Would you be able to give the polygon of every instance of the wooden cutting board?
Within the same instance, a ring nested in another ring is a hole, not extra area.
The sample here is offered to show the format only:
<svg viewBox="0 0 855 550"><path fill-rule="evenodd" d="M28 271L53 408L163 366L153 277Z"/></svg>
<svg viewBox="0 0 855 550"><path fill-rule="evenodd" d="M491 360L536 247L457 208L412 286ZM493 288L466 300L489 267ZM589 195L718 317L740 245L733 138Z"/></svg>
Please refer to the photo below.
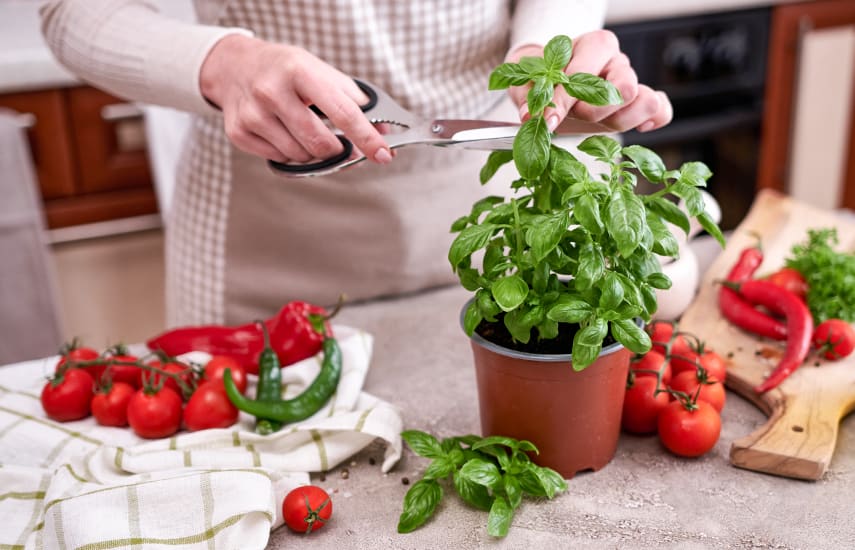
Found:
<svg viewBox="0 0 855 550"><path fill-rule="evenodd" d="M764 190L759 193L748 215L728 239L726 247L704 275L698 295L680 320L680 329L695 334L728 360L727 387L754 403L769 417L767 422L754 432L732 442L729 460L737 467L800 479L817 480L826 472L835 448L840 420L855 408L855 354L839 361L827 361L811 353L803 365L777 388L758 396L752 389L775 367L784 349L784 343L756 337L733 326L720 314L717 303L718 287L715 282L724 278L744 248L755 244L759 234L764 252L764 262L757 272L757 276L768 274L783 266L784 259L790 255L792 245L806 240L808 228L836 227L840 243L838 250L855 251L855 222L824 210L798 202L774 191Z"/></svg>

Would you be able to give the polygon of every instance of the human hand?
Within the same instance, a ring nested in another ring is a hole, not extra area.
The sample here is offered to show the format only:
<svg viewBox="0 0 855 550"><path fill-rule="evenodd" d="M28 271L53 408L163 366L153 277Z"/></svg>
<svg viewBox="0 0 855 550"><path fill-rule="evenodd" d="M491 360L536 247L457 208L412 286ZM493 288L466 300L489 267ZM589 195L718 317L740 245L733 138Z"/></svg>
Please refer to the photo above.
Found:
<svg viewBox="0 0 855 550"><path fill-rule="evenodd" d="M618 132L635 129L641 132L650 131L668 124L674 115L670 101L664 92L654 90L638 82L637 75L630 65L629 59L620 49L617 37L611 31L598 30L578 36L573 42L573 56L564 71L568 74L580 72L590 73L608 80L620 91L624 103L616 105L594 106L569 96L561 86L556 88L554 98L555 107L547 107L543 113L551 132L568 116L582 120L598 122ZM524 121L529 117L526 101L527 86L509 88L509 94L516 105L520 106L520 119ZM509 54L507 61L514 62L525 56L542 56L544 48L530 45L518 48Z"/></svg>
<svg viewBox="0 0 855 550"><path fill-rule="evenodd" d="M273 43L241 35L231 35L222 39L214 46L203 64L200 74L200 87L203 95L222 110L226 134L232 143L243 151L282 163L304 163L333 156L342 152L342 144L322 120L308 108L315 104L351 142L370 159L383 165L392 160L390 150L378 131L363 114L360 107L369 100L348 76L299 47Z"/></svg>

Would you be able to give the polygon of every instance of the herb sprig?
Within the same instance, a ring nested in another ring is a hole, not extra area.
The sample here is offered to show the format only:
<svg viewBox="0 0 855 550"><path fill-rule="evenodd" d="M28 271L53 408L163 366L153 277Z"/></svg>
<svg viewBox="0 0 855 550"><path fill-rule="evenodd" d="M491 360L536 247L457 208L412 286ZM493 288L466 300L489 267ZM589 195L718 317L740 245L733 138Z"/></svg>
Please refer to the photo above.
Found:
<svg viewBox="0 0 855 550"><path fill-rule="evenodd" d="M547 44L542 58L524 57L517 63L503 63L490 75L491 90L532 84L526 100L532 117L521 126L511 150L491 153L480 173L482 185L512 159L520 176L513 184L515 198L491 196L474 203L470 213L454 221L451 230L458 233L447 255L463 286L476 295L464 314L464 328L470 336L482 321L495 322L500 318L516 342L527 343L531 338L552 339L559 335L559 323L578 324L571 348L573 368L583 370L597 358L608 334L633 352L644 353L652 346L648 335L635 323L638 317L648 322L657 308L656 289L668 289L673 282L662 272L657 256L677 257L680 245L666 223L689 232L689 216L696 218L704 229L724 245L723 234L706 210L701 191L712 172L701 162L687 162L676 170L668 170L659 155L639 145L624 146L608 136L589 136L577 149L604 163L608 170L595 176L570 152L554 145L542 113L552 102L556 86L561 86L571 96L594 105L618 104L622 98L615 87L598 76L582 73L568 75L563 72L572 55L572 40L558 35ZM639 176L661 187L650 195L635 194ZM474 253L484 250L480 267L471 265ZM683 199L688 215L678 207L672 199Z"/></svg>
<svg viewBox="0 0 855 550"><path fill-rule="evenodd" d="M402 437L416 454L433 460L423 472L423 478L414 484L406 493L397 529L399 533L411 532L425 523L434 513L443 495L443 486L450 484L465 503L488 512L487 531L491 536L504 537L507 533L515 512L525 495L550 498L567 489L566 481L554 470L534 464L526 452L537 452L537 448L529 441L497 436L483 438L473 435L457 436L439 440L430 434L415 430L402 432Z"/></svg>
<svg viewBox="0 0 855 550"><path fill-rule="evenodd" d="M786 265L800 272L808 284L806 300L816 325L828 319L842 319L850 323L855 323L855 254L839 252L833 247L839 243L836 228L809 229L807 241L792 246L791 257L786 260Z"/></svg>

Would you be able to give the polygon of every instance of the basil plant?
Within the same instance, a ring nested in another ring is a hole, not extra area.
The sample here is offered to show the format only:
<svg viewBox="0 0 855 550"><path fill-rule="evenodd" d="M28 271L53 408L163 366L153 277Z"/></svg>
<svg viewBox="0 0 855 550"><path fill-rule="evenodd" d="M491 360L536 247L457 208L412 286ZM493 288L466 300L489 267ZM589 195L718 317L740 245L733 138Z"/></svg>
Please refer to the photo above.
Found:
<svg viewBox="0 0 855 550"><path fill-rule="evenodd" d="M570 351L575 370L585 369L598 357L608 334L634 353L648 352L652 341L636 320L648 321L657 308L656 289L668 289L673 282L662 272L657 256L676 257L680 246L666 222L688 233L690 216L696 218L702 227L724 245L722 233L706 210L701 190L712 173L702 162L688 162L675 170L668 170L657 153L637 145L622 147L619 142L602 134L586 138L577 148L605 164L605 172L595 175L569 151L554 145L542 113L551 103L556 86L562 86L570 96L597 106L622 102L618 89L605 80L587 73L567 74L563 71L572 56L572 41L566 36L557 36L545 46L543 57L524 57L517 63L503 63L492 72L489 83L490 90L530 84L527 102L531 118L522 125L511 150L491 152L480 174L481 184L487 183L501 166L512 161L518 173L512 199L492 195L476 202L469 213L453 222L452 232L458 233L447 255L463 286L476 295L464 314L464 328L470 336L482 321L502 321L515 342L528 343L532 338L553 339L558 336L560 322L578 325ZM650 194L637 193L637 177L643 177L658 188ZM473 265L472 256L482 250L480 266ZM672 199L683 199L687 214Z"/></svg>

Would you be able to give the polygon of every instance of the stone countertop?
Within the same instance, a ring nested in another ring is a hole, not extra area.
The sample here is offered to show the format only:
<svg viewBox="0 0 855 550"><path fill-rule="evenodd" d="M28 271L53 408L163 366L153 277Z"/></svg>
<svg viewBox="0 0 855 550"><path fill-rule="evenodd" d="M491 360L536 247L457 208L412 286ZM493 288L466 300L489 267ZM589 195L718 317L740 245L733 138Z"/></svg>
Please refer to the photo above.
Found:
<svg viewBox="0 0 855 550"><path fill-rule="evenodd" d="M56 88L78 85L80 81L56 61L45 44L41 34L38 7L41 2L37 0L6 0L0 4L0 93ZM633 0L610 0L606 21L613 24L695 14L716 12L772 5L795 0L658 0L654 2ZM175 0L168 0L167 7L171 11L186 17L186 9L175 7Z"/></svg>
<svg viewBox="0 0 855 550"><path fill-rule="evenodd" d="M550 501L524 500L505 539L497 540L486 534L487 513L467 507L448 490L432 520L407 536L395 532L405 492L419 478L427 462L406 448L401 462L385 476L379 468L384 449L374 444L323 477L313 474L312 481L330 491L336 509L331 524L308 537L294 534L284 527L272 532L269 548L301 547L324 549L387 549L554 548L711 549L724 548L829 549L852 548L855 529L851 516L855 479L855 418L849 417L842 422L836 452L826 476L815 482L793 480L734 468L727 460L731 442L757 429L765 420L761 412L739 396L728 391L721 438L713 450L699 459L683 459L668 454L655 437L621 436L615 460L598 472L582 472L569 481L569 490ZM337 321L367 330L375 335L375 353L364 389L400 407L405 429L418 429L442 437L479 432L477 397L473 363L469 344L458 325L458 313L469 294L461 288L451 287L393 300L351 305L340 313Z"/></svg>

